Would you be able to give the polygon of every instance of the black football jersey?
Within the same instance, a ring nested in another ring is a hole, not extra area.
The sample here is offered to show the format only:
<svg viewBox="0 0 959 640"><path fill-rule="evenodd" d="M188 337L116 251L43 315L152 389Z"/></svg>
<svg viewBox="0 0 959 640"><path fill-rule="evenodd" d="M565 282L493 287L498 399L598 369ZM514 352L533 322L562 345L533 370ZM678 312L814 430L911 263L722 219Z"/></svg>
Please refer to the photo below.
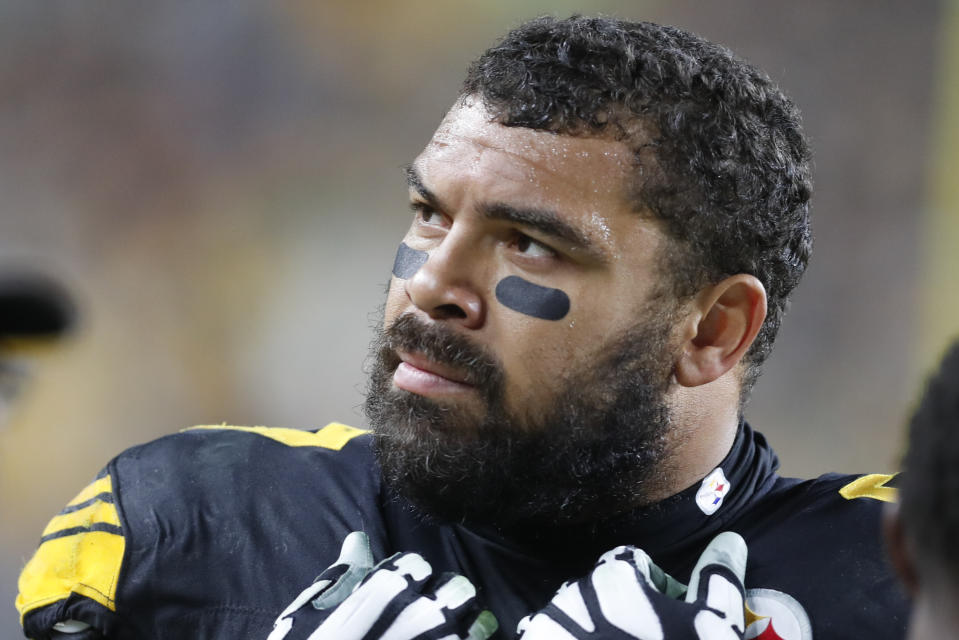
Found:
<svg viewBox="0 0 959 640"><path fill-rule="evenodd" d="M198 427L130 449L113 460L44 530L37 551L21 574L17 602L26 635L37 640L54 636L58 622L75 619L93 626L84 636L123 640L266 638L277 615L337 556L342 539L351 531L366 531L377 561L399 551L416 551L432 564L435 572L452 571L467 576L500 622L499 638L512 638L518 619L544 606L562 582L585 575L602 553L622 543L641 547L668 573L685 583L704 546L721 530L740 532L750 548L747 569L747 639L778 640L900 639L905 635L907 603L885 559L878 526L882 502L895 499L894 476L829 474L809 481L778 477L777 459L762 436L743 423L728 457L699 483L662 502L599 525L508 537L493 530L432 522L383 486L366 432L334 422L315 432L259 427Z"/></svg>

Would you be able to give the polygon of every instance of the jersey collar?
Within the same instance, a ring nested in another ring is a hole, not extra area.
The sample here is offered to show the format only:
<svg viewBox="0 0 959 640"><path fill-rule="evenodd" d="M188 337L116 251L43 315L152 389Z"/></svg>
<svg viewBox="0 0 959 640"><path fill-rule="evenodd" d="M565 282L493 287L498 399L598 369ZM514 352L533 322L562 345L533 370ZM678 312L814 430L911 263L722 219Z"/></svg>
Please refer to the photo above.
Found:
<svg viewBox="0 0 959 640"><path fill-rule="evenodd" d="M772 488L777 478L778 458L763 436L742 421L730 451L715 469L693 485L661 502L640 508L610 520L584 525L555 527L545 531L519 531L506 534L482 527L457 527L464 535L480 537L501 548L511 548L524 555L541 556L553 564L560 558L570 558L572 571L588 569L600 554L618 545L629 544L645 550L651 557L668 565L671 561L687 557L691 550L703 546L718 533L724 530Z"/></svg>

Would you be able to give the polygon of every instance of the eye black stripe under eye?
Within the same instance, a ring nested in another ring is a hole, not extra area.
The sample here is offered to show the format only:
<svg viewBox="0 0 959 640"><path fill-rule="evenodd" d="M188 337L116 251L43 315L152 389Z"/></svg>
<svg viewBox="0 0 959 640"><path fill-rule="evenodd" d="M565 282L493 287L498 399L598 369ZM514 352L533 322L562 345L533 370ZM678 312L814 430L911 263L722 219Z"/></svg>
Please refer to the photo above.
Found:
<svg viewBox="0 0 959 640"><path fill-rule="evenodd" d="M428 258L427 252L415 250L409 247L405 243L401 243L397 252L392 270L393 275L402 279L409 279L424 265Z"/></svg>
<svg viewBox="0 0 959 640"><path fill-rule="evenodd" d="M570 300L566 293L561 290L538 285L525 280L517 276L508 276L499 282L496 287L495 294L498 301L505 306L515 311L534 317L547 320L559 320L566 316L570 308Z"/></svg>

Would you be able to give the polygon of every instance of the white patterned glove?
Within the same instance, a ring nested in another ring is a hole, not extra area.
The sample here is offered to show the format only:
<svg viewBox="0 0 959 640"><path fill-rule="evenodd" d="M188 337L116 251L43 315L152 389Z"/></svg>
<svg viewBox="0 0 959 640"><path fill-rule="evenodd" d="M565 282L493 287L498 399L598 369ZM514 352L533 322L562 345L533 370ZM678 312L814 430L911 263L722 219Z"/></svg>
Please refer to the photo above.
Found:
<svg viewBox="0 0 959 640"><path fill-rule="evenodd" d="M644 551L628 546L621 546L603 555L589 575L577 581L564 584L545 608L523 619L516 628L522 640L742 640L745 631L743 582L748 550L743 539L736 533L724 532L714 538L700 557L693 571L688 589L658 568Z"/></svg>
<svg viewBox="0 0 959 640"><path fill-rule="evenodd" d="M499 628L495 617L477 604L475 587L465 577L449 573L434 577L429 563L416 553L398 553L374 566L367 536L361 532L354 532L345 537L338 560L328 568L283 611L276 621L268 640L486 640Z"/></svg>

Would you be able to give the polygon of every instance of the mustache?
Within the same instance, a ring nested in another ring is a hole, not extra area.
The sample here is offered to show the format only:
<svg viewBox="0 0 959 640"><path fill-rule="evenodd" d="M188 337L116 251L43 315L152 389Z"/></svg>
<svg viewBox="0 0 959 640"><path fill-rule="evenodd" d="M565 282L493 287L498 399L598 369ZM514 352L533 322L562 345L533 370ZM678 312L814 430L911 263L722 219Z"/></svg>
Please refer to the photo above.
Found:
<svg viewBox="0 0 959 640"><path fill-rule="evenodd" d="M453 368L462 373L467 383L483 388L489 388L501 381L503 376L501 365L495 356L486 349L441 324L428 324L411 314L405 314L396 319L384 332L380 357L393 368L399 365L400 359L396 354L397 350L421 353L434 362Z"/></svg>

